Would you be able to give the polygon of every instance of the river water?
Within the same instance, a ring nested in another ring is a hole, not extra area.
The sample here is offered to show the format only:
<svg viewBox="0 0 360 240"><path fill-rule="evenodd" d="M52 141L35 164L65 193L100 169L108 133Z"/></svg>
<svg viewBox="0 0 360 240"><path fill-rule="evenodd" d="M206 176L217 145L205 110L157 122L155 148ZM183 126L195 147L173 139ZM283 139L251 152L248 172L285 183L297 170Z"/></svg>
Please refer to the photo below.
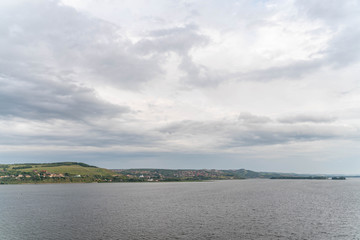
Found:
<svg viewBox="0 0 360 240"><path fill-rule="evenodd" d="M0 185L0 239L9 240L24 239L28 240L47 239L268 239L360 239L360 179L350 179L343 181L321 180L285 180L251 179L249 180L237 180L206 182L150 183L75 184L13 185Z"/></svg>

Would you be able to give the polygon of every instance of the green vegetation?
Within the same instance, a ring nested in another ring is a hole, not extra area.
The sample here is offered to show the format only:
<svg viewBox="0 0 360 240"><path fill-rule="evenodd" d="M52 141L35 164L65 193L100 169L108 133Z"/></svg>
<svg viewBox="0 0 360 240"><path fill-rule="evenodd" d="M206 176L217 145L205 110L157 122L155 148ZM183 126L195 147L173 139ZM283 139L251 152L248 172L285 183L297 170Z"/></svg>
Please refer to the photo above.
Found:
<svg viewBox="0 0 360 240"><path fill-rule="evenodd" d="M100 168L82 163L74 162L60 162L58 163L39 164L35 163L22 164L0 165L0 183L5 184L9 183L13 184L20 183L60 183L83 182L105 182L112 181L115 173L107 169ZM122 178L117 176L116 181Z"/></svg>
<svg viewBox="0 0 360 240"><path fill-rule="evenodd" d="M282 174L276 173L257 172L244 169L230 170L225 170L205 169L201 170L187 169L176 170L168 169L123 169L125 170L118 169L113 171L120 174L125 175L130 178L140 178L141 175L145 179L150 179L162 181L181 181L216 180L236 179L259 178L269 178L273 177L282 176Z"/></svg>
<svg viewBox="0 0 360 240"><path fill-rule="evenodd" d="M61 163L38 164L32 164L34 163L26 164L18 164L8 165L7 170L9 172L19 171L22 173L30 173L35 171L33 170L40 171L47 171L51 173L55 173L59 174L61 173L71 175L79 175L94 176L96 175L109 176L113 175L113 172L109 170L88 165L83 163L71 162L59 162Z"/></svg>
<svg viewBox="0 0 360 240"><path fill-rule="evenodd" d="M338 177L333 177L330 179L335 180L346 180L346 178L342 176Z"/></svg>
<svg viewBox="0 0 360 240"><path fill-rule="evenodd" d="M294 180L298 179L302 179L317 180L324 180L328 179L327 177L323 176L307 176L309 177L301 176L280 176L278 177L271 177L271 179L296 179Z"/></svg>
<svg viewBox="0 0 360 240"><path fill-rule="evenodd" d="M170 169L118 169L110 170L89 165L84 163L74 162L59 162L57 163L38 163L16 164L0 164L0 184L42 183L78 183L101 182L154 182L165 181L169 182L180 181L195 181L218 180L256 178L279 179L328 179L330 176L322 176L318 175L314 176L286 173L257 172L244 169L228 170L202 169L203 170L185 169L178 170ZM346 177L333 177L334 180L344 180Z"/></svg>
<svg viewBox="0 0 360 240"><path fill-rule="evenodd" d="M171 169L126 169L122 170L120 169L116 170L115 168L114 172L121 174L133 179L142 179L145 181L193 181L216 180L241 179L258 177L262 177L258 173L251 171L243 169L237 170L226 170L204 169L200 170L188 169L175 170Z"/></svg>
<svg viewBox="0 0 360 240"><path fill-rule="evenodd" d="M314 179L312 180L321 179L327 179L331 176L301 174L287 173L259 172L244 169L228 170L202 169L203 170L185 169L176 170L170 169L114 169L113 171L116 173L121 174L134 181L192 181L215 180L240 179L256 178L273 179Z"/></svg>

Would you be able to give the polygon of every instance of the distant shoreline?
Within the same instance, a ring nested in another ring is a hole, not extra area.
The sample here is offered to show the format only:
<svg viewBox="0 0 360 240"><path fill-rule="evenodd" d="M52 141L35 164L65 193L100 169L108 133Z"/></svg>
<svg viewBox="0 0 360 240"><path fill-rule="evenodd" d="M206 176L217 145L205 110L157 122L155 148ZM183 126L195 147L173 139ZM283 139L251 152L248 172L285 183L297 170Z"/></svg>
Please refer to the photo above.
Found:
<svg viewBox="0 0 360 240"><path fill-rule="evenodd" d="M208 169L202 169L198 170L192 169L114 169L105 169L79 162L58 162L54 163L35 163L13 164L0 164L0 184L26 184L79 183L101 183L124 182L198 182L218 180L224 180L261 179L299 179L322 180L328 179L339 180L345 180L346 176L334 175L319 175L301 174L287 173L265 172L259 172L243 169L226 170ZM360 177L360 176L351 176L354 177Z"/></svg>

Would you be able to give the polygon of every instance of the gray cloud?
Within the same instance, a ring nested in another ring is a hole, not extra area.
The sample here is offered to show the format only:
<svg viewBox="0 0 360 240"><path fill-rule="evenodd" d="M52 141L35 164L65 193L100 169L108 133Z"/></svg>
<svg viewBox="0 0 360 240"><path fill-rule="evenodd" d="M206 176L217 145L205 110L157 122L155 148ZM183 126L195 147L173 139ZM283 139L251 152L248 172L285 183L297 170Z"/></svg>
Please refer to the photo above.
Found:
<svg viewBox="0 0 360 240"><path fill-rule="evenodd" d="M180 69L186 73L186 75L181 80L187 84L198 87L214 87L218 86L221 82L226 82L229 78L229 74L225 72L220 71L212 70L203 65L194 63L191 57L187 56L184 56L179 67L179 69Z"/></svg>
<svg viewBox="0 0 360 240"><path fill-rule="evenodd" d="M252 81L252 80L259 81L269 81L277 79L299 79L310 72L314 71L325 65L321 60L314 60L312 61L297 61L284 66L274 67L242 73L236 73L232 75L236 80L241 81L247 80Z"/></svg>
<svg viewBox="0 0 360 240"><path fill-rule="evenodd" d="M295 115L297 116L292 116L281 118L278 121L282 123L290 123L288 124L297 123L330 123L335 121L336 119L336 118L331 116L317 115Z"/></svg>
<svg viewBox="0 0 360 240"><path fill-rule="evenodd" d="M179 27L155 30L151 32L143 39L136 44L136 48L141 52L145 54L156 53L161 53L176 52L181 58L181 64L177 67L185 73L185 76L181 80L187 84L204 87L204 86L209 87L217 86L220 82L222 80L226 79L227 73L212 70L203 65L195 63L189 53L191 49L207 45L210 41L209 37L199 32L198 26L189 24L183 27Z"/></svg>
<svg viewBox="0 0 360 240"><path fill-rule="evenodd" d="M301 13L305 14L315 19L321 19L325 21L330 22L335 28L341 22L345 19L345 20L357 15L358 17L359 9L359 2L355 1L332 1L320 0L316 1L306 0L299 0L295 1L295 3Z"/></svg>
<svg viewBox="0 0 360 240"><path fill-rule="evenodd" d="M67 121L56 122L51 120L45 121L22 121L18 119L14 119L13 122L17 122L20 124L28 124L42 126L35 132L28 133L6 132L8 133L0 132L0 145L15 146L24 146L28 147L35 146L43 146L45 150L49 146L72 147L95 147L97 148L116 147L120 146L124 148L138 147L143 148L151 147L155 149L161 138L151 133L143 131L135 131L124 128L112 127L107 127L94 123L88 123L86 124Z"/></svg>
<svg viewBox="0 0 360 240"><path fill-rule="evenodd" d="M206 45L209 41L208 37L198 32L198 27L194 25L186 25L182 27L167 28L165 29L160 29L149 32L143 39L139 41L136 45L137 50L141 52L146 54L151 53L156 53L175 52L182 56L187 56L190 49L197 47Z"/></svg>
<svg viewBox="0 0 360 240"><path fill-rule="evenodd" d="M33 81L26 79L21 80L12 78L0 77L0 107L0 116L5 117L17 117L40 120L53 119L85 120L90 118L105 117L114 117L120 114L126 113L130 111L129 107L112 105L97 98L93 90L88 88L79 86L63 81Z"/></svg>
<svg viewBox="0 0 360 240"><path fill-rule="evenodd" d="M1 8L0 20L0 53L2 57L0 61L0 117L16 117L32 119L51 119L88 120L92 118L107 117L114 117L130 111L129 107L110 104L98 98L94 89L90 88L92 82L114 85L128 89L138 88L139 84L150 80L161 71L155 59L146 59L134 53L134 45L124 37L119 34L120 29L115 25L90 17L78 12L72 8L61 5L56 1L25 1L10 5Z"/></svg>
<svg viewBox="0 0 360 240"><path fill-rule="evenodd" d="M246 72L233 73L230 79L235 79L238 81L269 81L279 79L299 79L308 74L325 67L338 68L345 67L358 62L360 58L360 44L358 40L360 37L360 31L357 26L347 26L336 35L329 43L329 47L321 52L324 56L324 58L305 61L296 61L284 66L273 67L265 69Z"/></svg>
<svg viewBox="0 0 360 240"><path fill-rule="evenodd" d="M326 52L328 55L328 61L336 67L344 67L357 62L360 60L360 41L359 43L360 35L360 31L357 25L353 25L351 24L340 31L337 37L333 39L330 43L330 47L328 48Z"/></svg>
<svg viewBox="0 0 360 240"><path fill-rule="evenodd" d="M238 119L241 123L250 124L261 124L268 123L272 121L272 119L266 116L260 116L254 115L250 113L241 113L238 118Z"/></svg>
<svg viewBox="0 0 360 240"><path fill-rule="evenodd" d="M91 81L105 83L127 88L134 88L151 79L162 71L155 59L145 59L134 51L134 45L125 37L119 34L120 28L112 24L86 16L69 7L61 5L56 1L28 1L15 6L1 9L1 15L0 30L2 37L0 41L0 52L3 57L0 62L0 71L4 74L14 77L29 76L36 76L40 75L49 77L62 75L66 73L75 81Z"/></svg>
<svg viewBox="0 0 360 240"><path fill-rule="evenodd" d="M245 114L244 113L239 116L239 121L235 122L227 121L211 121L207 122L195 121L187 121L175 122L161 129L161 132L168 134L168 138L183 139L189 139L201 136L205 139L211 138L217 143L217 147L225 149L230 149L235 147L248 146L267 145L286 144L294 142L303 142L319 140L324 140L338 138L345 138L349 136L358 134L355 129L350 128L340 125L333 125L329 124L331 120L312 117L300 117L293 119L291 123L307 123L300 125L294 125L288 124L291 119L287 119L287 122L283 121L280 122L272 121L269 117L253 115L249 113ZM325 123L320 126L317 124L320 122Z"/></svg>
<svg viewBox="0 0 360 240"><path fill-rule="evenodd" d="M325 56L320 62L316 60L312 62L313 67L307 69L309 70L313 70L324 65L339 67L344 67L360 60L360 43L358 40L360 37L360 31L358 27L358 23L360 19L360 6L358 1L349 1L345 2L341 1L322 1L296 1L296 5L299 9L299 13L304 15L310 18L311 21L320 20L336 33L329 43L329 47L322 52ZM299 73L306 69L299 69Z"/></svg>
<svg viewBox="0 0 360 240"><path fill-rule="evenodd" d="M358 132L354 129L341 125L333 125L328 123L324 123L320 125L316 122L303 122L297 125L273 121L267 117L248 114L241 114L241 121L188 121L173 122L162 127L150 131L143 129L139 129L135 130L121 125L116 120L99 123L94 122L86 124L64 121L56 122L36 120L33 125L42 127L35 132L19 134L15 132L1 133L0 144L12 145L43 146L63 146L82 147L80 146L103 148L115 146L144 149L181 152L192 151L202 151L211 149L211 151L226 151L240 147L281 145L297 142L308 142L321 140L338 139L346 139L352 136L357 136ZM196 146L192 145L195 142Z"/></svg>
<svg viewBox="0 0 360 240"><path fill-rule="evenodd" d="M309 21L321 21L327 28L332 30L334 35L328 43L327 48L317 52L323 57L310 60L292 61L285 65L247 72L235 72L224 79L233 79L239 81L269 81L277 79L300 79L305 75L325 67L338 68L345 67L358 62L360 59L360 31L358 27L358 23L360 19L360 12L359 3L355 1L341 2L343 1L296 1L295 5L297 8L298 17L303 17ZM319 29L316 31L325 31L325 29Z"/></svg>

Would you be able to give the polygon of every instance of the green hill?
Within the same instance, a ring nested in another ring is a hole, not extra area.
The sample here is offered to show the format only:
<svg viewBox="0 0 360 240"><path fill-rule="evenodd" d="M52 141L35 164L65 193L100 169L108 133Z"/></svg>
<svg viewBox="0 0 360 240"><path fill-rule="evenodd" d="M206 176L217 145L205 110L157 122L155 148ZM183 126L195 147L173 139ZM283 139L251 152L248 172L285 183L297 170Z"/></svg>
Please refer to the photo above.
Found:
<svg viewBox="0 0 360 240"><path fill-rule="evenodd" d="M28 163L30 164L17 164L9 165L8 171L17 171L26 172L30 173L36 171L46 171L51 173L62 174L73 175L96 176L100 175L103 176L112 176L113 172L109 170L89 165L83 163L73 162L61 162L57 163L37 164Z"/></svg>
<svg viewBox="0 0 360 240"><path fill-rule="evenodd" d="M50 173L62 174L73 175L96 176L100 175L103 176L112 176L113 172L109 170L89 165L83 163L73 162L61 162L57 163L53 163L37 164L32 163L24 164L16 164L8 165L7 172L14 172L31 173L35 171L46 171Z"/></svg>
<svg viewBox="0 0 360 240"><path fill-rule="evenodd" d="M100 168L86 164L82 163L74 162L60 162L56 163L40 163L12 164L0 165L0 183L46 183L69 182L97 182L108 181L112 180L114 173L108 169Z"/></svg>

